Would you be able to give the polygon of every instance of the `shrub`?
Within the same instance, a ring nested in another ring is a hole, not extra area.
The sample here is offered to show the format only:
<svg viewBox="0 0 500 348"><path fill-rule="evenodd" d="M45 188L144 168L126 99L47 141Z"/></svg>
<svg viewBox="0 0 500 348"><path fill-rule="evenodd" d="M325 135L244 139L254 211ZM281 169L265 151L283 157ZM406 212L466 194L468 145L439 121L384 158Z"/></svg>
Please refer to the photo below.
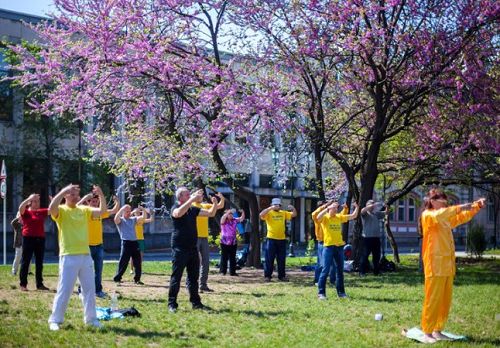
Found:
<svg viewBox="0 0 500 348"><path fill-rule="evenodd" d="M478 258L481 258L483 254L486 249L487 244L486 240L483 226L479 225L473 224L467 236L467 251L471 254Z"/></svg>

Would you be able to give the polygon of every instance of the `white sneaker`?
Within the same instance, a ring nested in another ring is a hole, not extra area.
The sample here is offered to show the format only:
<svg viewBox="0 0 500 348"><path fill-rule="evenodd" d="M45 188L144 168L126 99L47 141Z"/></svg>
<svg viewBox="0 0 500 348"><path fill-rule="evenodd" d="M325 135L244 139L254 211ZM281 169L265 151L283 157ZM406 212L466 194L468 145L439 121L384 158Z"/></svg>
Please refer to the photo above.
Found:
<svg viewBox="0 0 500 348"><path fill-rule="evenodd" d="M103 324L101 324L99 320L95 319L97 320L91 321L93 322L86 324L89 326L93 327L97 329L102 329L104 327Z"/></svg>
<svg viewBox="0 0 500 348"><path fill-rule="evenodd" d="M327 300L327 299L326 295L322 294L318 294L318 299L321 300Z"/></svg>
<svg viewBox="0 0 500 348"><path fill-rule="evenodd" d="M49 329L52 331L56 331L60 330L60 327L58 323L49 323Z"/></svg>

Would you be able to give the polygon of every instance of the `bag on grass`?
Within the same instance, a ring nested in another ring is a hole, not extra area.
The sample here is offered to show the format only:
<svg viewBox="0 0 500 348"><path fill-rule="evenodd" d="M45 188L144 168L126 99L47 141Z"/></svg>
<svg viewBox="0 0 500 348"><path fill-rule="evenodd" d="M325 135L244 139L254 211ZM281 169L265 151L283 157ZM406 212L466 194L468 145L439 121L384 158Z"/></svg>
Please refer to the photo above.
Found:
<svg viewBox="0 0 500 348"><path fill-rule="evenodd" d="M387 260L388 259L384 256L383 256L380 261L380 270L387 272L394 272L396 269L395 263L391 261Z"/></svg>
<svg viewBox="0 0 500 348"><path fill-rule="evenodd" d="M133 307L129 307L131 308L127 308L119 309L112 312L115 313L120 313L125 317L131 316L132 317L140 317L141 315L139 311Z"/></svg>

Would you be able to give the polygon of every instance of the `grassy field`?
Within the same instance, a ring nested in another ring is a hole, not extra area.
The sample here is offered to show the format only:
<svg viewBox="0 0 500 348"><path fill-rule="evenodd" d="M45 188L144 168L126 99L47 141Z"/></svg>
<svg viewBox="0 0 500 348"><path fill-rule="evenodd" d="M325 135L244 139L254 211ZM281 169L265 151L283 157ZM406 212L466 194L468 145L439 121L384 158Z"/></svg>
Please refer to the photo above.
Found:
<svg viewBox="0 0 500 348"><path fill-rule="evenodd" d="M18 290L18 279L10 275L10 267L0 266L0 342L1 347L34 346L39 347L52 346L199 347L404 347L420 345L401 336L401 329L418 326L421 311L423 282L422 276L417 270L417 259L405 256L398 272L377 277L371 276L363 278L350 274L346 275L346 290L350 299L337 299L331 286L327 288L328 301L319 301L316 296L317 290L312 284L312 273L300 271L300 266L307 263L308 259L288 259L289 283L263 283L262 271L246 269L240 271L240 277L219 276L213 266L208 284L215 289L214 293L202 294L202 301L213 309L207 312L193 311L189 304L186 290L182 287L179 298L179 311L173 315L167 312L166 296L170 267L169 262L147 262L144 266L144 286L135 286L127 272L123 285L117 287L110 281L117 264L106 263L104 273L104 289L109 292L117 291L120 295L119 307L134 306L142 313L142 317L104 322L105 329L98 331L84 327L81 303L76 295L72 296L62 330L50 333L47 322L55 293L34 291L34 278L30 275L27 294ZM469 347L500 346L500 259L477 262L459 260L452 309L447 328L450 332L466 335L468 342L437 343L438 346ZM46 285L55 290L57 279L57 265L45 265L44 272ZM98 299L98 306L109 306L109 300ZM375 313L383 313L383 321L374 321Z"/></svg>

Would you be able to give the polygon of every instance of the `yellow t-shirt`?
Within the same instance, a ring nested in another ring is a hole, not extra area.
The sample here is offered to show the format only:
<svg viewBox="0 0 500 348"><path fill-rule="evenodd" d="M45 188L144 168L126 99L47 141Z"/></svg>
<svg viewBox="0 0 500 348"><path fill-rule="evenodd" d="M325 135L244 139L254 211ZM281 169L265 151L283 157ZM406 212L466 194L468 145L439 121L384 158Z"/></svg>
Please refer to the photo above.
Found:
<svg viewBox="0 0 500 348"><path fill-rule="evenodd" d="M135 229L137 240L144 240L144 222L138 220L135 225Z"/></svg>
<svg viewBox="0 0 500 348"><path fill-rule="evenodd" d="M92 211L90 207L86 206L76 206L75 208L71 208L66 205L60 205L57 218L52 217L58 226L59 248L59 256L68 255L90 254L89 243L88 223L91 217Z"/></svg>
<svg viewBox="0 0 500 348"><path fill-rule="evenodd" d="M197 235L200 238L207 238L209 233L209 225L208 221L209 217L205 216L199 216L199 215L196 217ZM208 203L193 203L192 206L202 209L203 209L207 210L212 208L212 204Z"/></svg>
<svg viewBox="0 0 500 348"><path fill-rule="evenodd" d="M316 240L322 242L323 242L324 235L321 224L317 221L317 217L322 210L322 207L318 207L311 215L312 215L312 219L314 223L315 232Z"/></svg>
<svg viewBox="0 0 500 348"><path fill-rule="evenodd" d="M266 222L267 230L267 238L279 240L283 240L286 238L285 233L285 220L291 220L292 216L292 212L281 210L277 211L271 210L261 219Z"/></svg>
<svg viewBox="0 0 500 348"><path fill-rule="evenodd" d="M480 209L477 204L473 204L471 210L460 211L459 206L452 206L434 210L423 210L421 217L421 221L423 234L422 249L422 256L423 260L425 277L440 276L455 276L455 247L452 233L452 229L471 220L472 218Z"/></svg>
<svg viewBox="0 0 500 348"><path fill-rule="evenodd" d="M347 215L342 213L331 215L330 213L326 213L321 221L321 225L323 229L324 237L324 246L341 246L346 245L342 237L341 224L349 221Z"/></svg>
<svg viewBox="0 0 500 348"><path fill-rule="evenodd" d="M103 236L102 219L108 218L110 213L106 212L100 217L99 218L95 218L91 216L89 221L88 222L89 244L90 246L94 246L103 244Z"/></svg>

